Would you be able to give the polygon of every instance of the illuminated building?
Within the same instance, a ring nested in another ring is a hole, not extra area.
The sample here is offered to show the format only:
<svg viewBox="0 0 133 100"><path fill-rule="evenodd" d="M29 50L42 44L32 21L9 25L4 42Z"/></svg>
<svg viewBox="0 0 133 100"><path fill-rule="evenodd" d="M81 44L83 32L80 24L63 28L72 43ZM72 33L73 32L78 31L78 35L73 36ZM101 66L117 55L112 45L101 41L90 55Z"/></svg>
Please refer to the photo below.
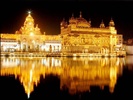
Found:
<svg viewBox="0 0 133 100"><path fill-rule="evenodd" d="M108 28L107 26L106 28L103 21L102 21L99 28L95 28L91 26L91 22L90 20L88 21L82 17L82 13L80 11L80 15L79 18L74 18L74 14L69 20L69 24L64 20L60 23L61 33L58 35L46 35L45 32L41 34L40 28L36 25L35 25L33 17L31 16L31 12L29 12L28 15L25 20L24 25L19 29L21 30L16 31L15 34L6 34L2 33L1 36L1 51L4 52L10 52L8 51L15 52L35 52L54 53L59 53L64 56L89 56L87 55L96 56L114 56L125 55L125 51L123 48L123 37L120 33L118 36L113 19L110 20Z"/></svg>
<svg viewBox="0 0 133 100"><path fill-rule="evenodd" d="M82 17L82 12L80 12L79 18L74 18L74 14L69 20L69 25L63 18L63 20L60 25L61 25L61 29L62 45L62 52L67 54L72 53L87 53L100 54L107 55L111 53L111 54L121 52L123 47L123 37L120 33L118 36L117 31L115 28L115 25L113 19L110 20L108 28L107 26L106 28L103 21L102 21L99 27L100 28L95 28L91 26L91 22L90 20L88 21Z"/></svg>
<svg viewBox="0 0 133 100"><path fill-rule="evenodd" d="M130 55L132 55L133 53L133 38L131 39L129 39L125 42L127 42L125 45L125 49L127 54Z"/></svg>
<svg viewBox="0 0 133 100"><path fill-rule="evenodd" d="M31 17L31 12L28 12L28 15L25 20L24 25L19 29L21 30L16 31L15 34L7 34L1 33L1 51L4 52L13 52L17 51L26 52L35 52L44 51L49 52L51 50L52 50L51 52L54 52L54 50L59 52L61 50L60 39L58 35L56 36L45 35L45 31L44 33L41 33L40 29L37 24L36 27L34 21L34 20L32 16Z"/></svg>

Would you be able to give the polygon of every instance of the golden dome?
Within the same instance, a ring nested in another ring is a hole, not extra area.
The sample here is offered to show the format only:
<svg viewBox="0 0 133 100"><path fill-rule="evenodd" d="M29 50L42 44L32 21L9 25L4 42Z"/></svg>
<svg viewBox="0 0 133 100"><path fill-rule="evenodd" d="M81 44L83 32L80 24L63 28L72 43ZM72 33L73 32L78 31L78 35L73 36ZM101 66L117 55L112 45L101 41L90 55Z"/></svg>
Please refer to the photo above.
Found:
<svg viewBox="0 0 133 100"><path fill-rule="evenodd" d="M25 20L23 28L22 26L20 30L21 34L31 35L35 34L36 35L41 34L40 29L37 24L36 27L34 21L33 17L32 17L30 12L28 12L28 15Z"/></svg>
<svg viewBox="0 0 133 100"><path fill-rule="evenodd" d="M103 20L102 21L100 25L100 28L105 28L105 26Z"/></svg>
<svg viewBox="0 0 133 100"><path fill-rule="evenodd" d="M113 20L112 17L109 23L109 26L113 26L114 28L115 25Z"/></svg>

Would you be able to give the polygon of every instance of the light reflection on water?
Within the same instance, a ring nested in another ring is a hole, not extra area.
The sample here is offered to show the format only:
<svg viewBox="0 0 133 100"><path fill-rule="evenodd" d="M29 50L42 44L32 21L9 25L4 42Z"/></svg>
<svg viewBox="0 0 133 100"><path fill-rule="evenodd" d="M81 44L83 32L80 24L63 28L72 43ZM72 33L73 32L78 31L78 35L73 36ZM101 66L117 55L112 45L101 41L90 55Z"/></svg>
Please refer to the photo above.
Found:
<svg viewBox="0 0 133 100"><path fill-rule="evenodd" d="M126 56L125 60L126 64L126 67L127 65L129 70L133 70L133 55L128 55L130 56Z"/></svg>
<svg viewBox="0 0 133 100"><path fill-rule="evenodd" d="M19 77L20 81L23 85L28 97L29 97L31 92L34 91L34 85L35 83L36 87L40 80L40 75L43 75L44 79L46 74L51 74L58 75L60 79L60 89L68 88L70 94L73 94L77 92L91 91L90 88L90 86L98 86L102 89L104 89L105 86L108 86L111 93L114 91L115 86L117 82L117 78L122 75L123 70L123 66L126 64L127 65L133 66L132 60L130 59L133 59L133 56L128 56L124 58L113 57L109 58L91 57L80 57L74 58L68 57L56 57L36 58L1 58L1 76L14 75L15 75L16 78Z"/></svg>

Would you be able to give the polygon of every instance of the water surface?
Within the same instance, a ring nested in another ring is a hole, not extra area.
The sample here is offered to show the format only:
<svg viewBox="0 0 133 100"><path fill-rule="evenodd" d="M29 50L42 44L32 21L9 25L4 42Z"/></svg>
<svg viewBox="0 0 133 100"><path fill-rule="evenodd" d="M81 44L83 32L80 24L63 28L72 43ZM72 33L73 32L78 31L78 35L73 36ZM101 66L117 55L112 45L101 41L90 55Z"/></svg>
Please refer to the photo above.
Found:
<svg viewBox="0 0 133 100"><path fill-rule="evenodd" d="M97 98L101 99L105 98L105 97L114 99L117 97L125 97L129 98L133 95L132 90L133 92L133 56L127 56L123 58L115 57L106 58L96 57L55 57L33 58L1 58L1 72L0 81L1 85L0 86L1 98L21 99L24 100L28 99L37 98L37 100L42 99L53 99L51 98L67 100L70 99L77 100L82 99L80 100L87 99L93 99Z"/></svg>

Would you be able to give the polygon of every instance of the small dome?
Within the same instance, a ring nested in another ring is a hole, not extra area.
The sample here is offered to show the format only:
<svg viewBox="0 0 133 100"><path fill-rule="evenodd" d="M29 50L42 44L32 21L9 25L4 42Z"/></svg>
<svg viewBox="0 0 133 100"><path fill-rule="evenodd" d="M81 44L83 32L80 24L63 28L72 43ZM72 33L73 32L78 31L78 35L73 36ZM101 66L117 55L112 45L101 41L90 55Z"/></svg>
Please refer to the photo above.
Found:
<svg viewBox="0 0 133 100"><path fill-rule="evenodd" d="M100 25L100 28L105 28L105 26L103 20L102 21Z"/></svg>
<svg viewBox="0 0 133 100"><path fill-rule="evenodd" d="M115 25L113 20L112 17L109 23L109 26L113 26L114 28Z"/></svg>
<svg viewBox="0 0 133 100"><path fill-rule="evenodd" d="M83 18L77 18L77 21L80 22L87 22L87 20Z"/></svg>
<svg viewBox="0 0 133 100"><path fill-rule="evenodd" d="M77 17L77 21L80 22L87 22L87 20L82 17L82 12L80 10L80 14L78 19Z"/></svg>

